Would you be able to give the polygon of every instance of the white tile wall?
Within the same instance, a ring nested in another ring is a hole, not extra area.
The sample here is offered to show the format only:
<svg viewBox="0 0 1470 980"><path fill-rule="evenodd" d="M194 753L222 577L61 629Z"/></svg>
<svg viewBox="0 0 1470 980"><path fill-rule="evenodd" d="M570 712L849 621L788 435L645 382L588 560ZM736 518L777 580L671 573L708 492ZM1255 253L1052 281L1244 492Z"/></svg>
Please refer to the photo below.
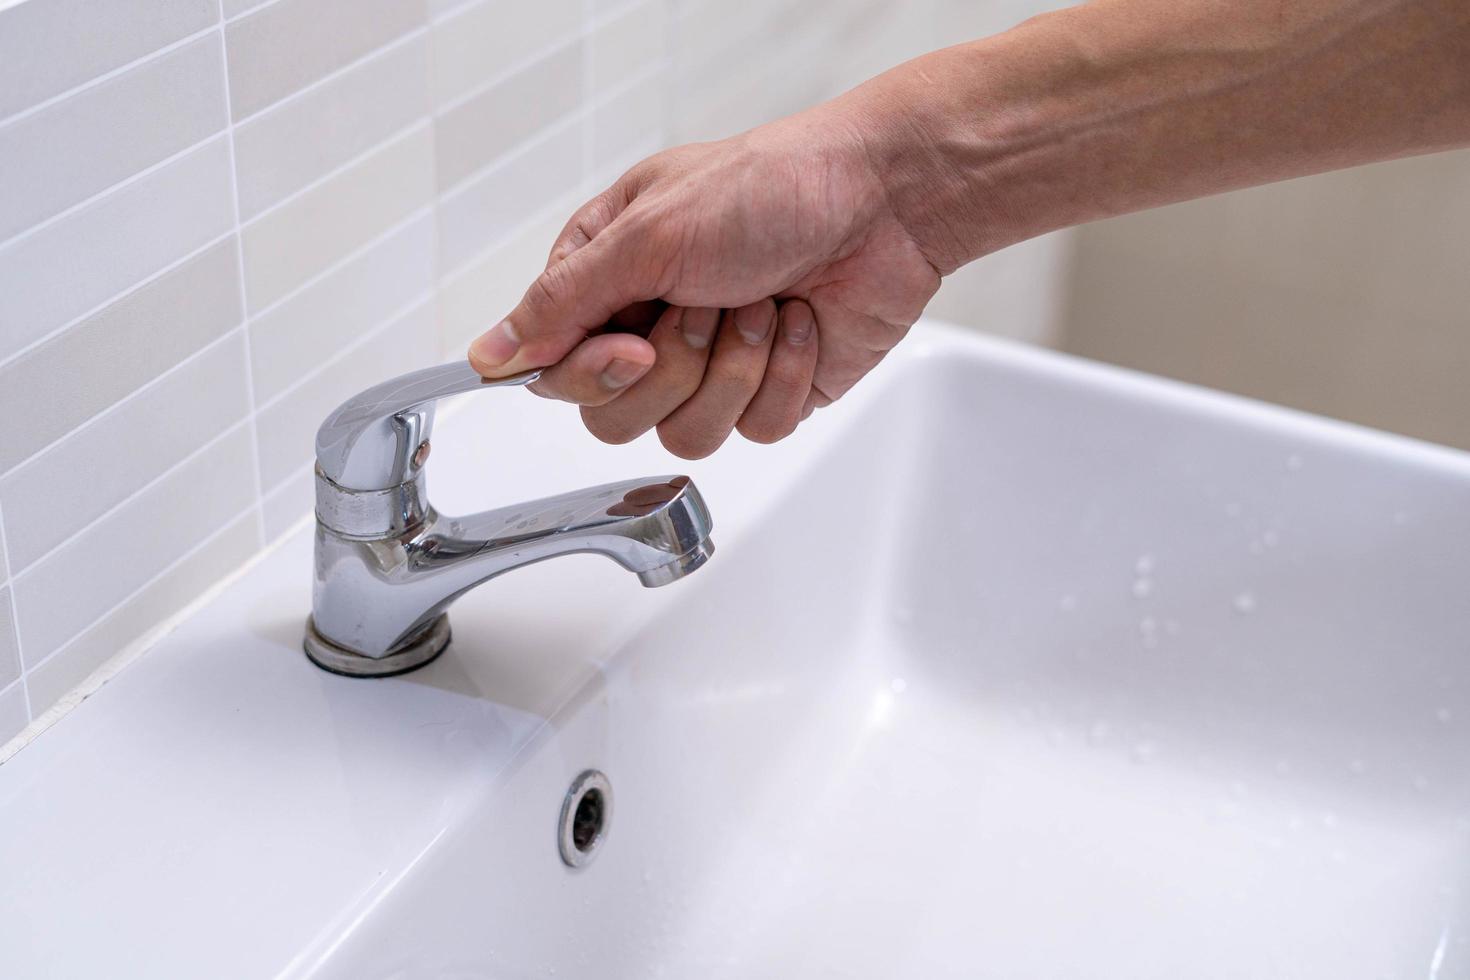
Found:
<svg viewBox="0 0 1470 980"><path fill-rule="evenodd" d="M944 40L934 11L959 1L806 0L169 0L0 0L0 743L47 710L108 657L180 608L310 512L312 435L319 418L350 393L384 376L460 355L468 341L507 309L538 270L569 210L639 157L681 138L724 135L828 95L874 66Z"/></svg>

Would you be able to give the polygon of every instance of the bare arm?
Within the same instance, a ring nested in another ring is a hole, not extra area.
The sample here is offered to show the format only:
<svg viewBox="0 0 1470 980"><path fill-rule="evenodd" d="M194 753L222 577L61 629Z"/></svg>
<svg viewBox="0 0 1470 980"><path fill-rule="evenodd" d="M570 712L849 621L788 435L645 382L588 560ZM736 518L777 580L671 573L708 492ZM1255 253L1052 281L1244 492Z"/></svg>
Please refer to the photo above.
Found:
<svg viewBox="0 0 1470 980"><path fill-rule="evenodd" d="M872 80L835 103L859 120L899 210L942 272L1016 241L1056 228L1227 190L1370 162L1470 145L1470 4L1462 0L1099 0L1028 21L1003 35L929 54Z"/></svg>
<svg viewBox="0 0 1470 980"><path fill-rule="evenodd" d="M607 442L624 442L654 427L670 450L692 459L713 452L733 430L764 443L785 437L814 409L837 399L899 342L947 273L980 256L1052 229L1217 192L1381 159L1470 145L1470 0L1100 0L1033 19L996 37L935 52L898 67L828 103L722 141L674 148L643 161L573 215L552 249L546 269L509 316L471 346L470 361L488 377L547 365L537 393L580 403L588 429Z"/></svg>

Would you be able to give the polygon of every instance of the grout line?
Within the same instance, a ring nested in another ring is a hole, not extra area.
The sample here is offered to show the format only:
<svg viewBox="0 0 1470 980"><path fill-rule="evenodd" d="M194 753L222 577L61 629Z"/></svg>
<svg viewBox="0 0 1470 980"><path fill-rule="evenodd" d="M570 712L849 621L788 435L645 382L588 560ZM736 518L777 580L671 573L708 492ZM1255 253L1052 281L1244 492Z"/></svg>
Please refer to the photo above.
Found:
<svg viewBox="0 0 1470 980"><path fill-rule="evenodd" d="M211 249L228 240L235 232L231 230L219 235L180 257L171 261L159 269L42 336L28 343L13 353L0 358L0 369L3 369L106 309L176 270Z"/></svg>
<svg viewBox="0 0 1470 980"><path fill-rule="evenodd" d="M487 93L505 81L572 46L583 42L585 35L579 31L576 35L557 39L472 86L435 107L432 114L436 118L448 114Z"/></svg>
<svg viewBox="0 0 1470 980"><path fill-rule="evenodd" d="M76 631L73 635L31 667L30 671L38 670L63 653L81 636L133 600L167 574L221 537L254 508L253 504L223 520L218 527L98 616ZM248 560L226 575L231 579L241 568L248 567L252 561ZM251 559L261 554L259 546ZM172 615L163 621L171 620ZM193 606L192 602L185 607Z"/></svg>
<svg viewBox="0 0 1470 980"><path fill-rule="evenodd" d="M223 25L227 26L245 19L259 11L275 5L281 0L257 0L257 2L252 6L227 18L223 21ZM223 14L223 8L221 4L221 11Z"/></svg>
<svg viewBox="0 0 1470 980"><path fill-rule="evenodd" d="M206 356L216 348L221 347L241 329L241 324L237 324L227 331L184 357L137 388L93 414L49 443L0 473L1 481L46 455L66 440L93 427L161 384L170 377Z"/></svg>
<svg viewBox="0 0 1470 980"><path fill-rule="evenodd" d="M385 137L377 143L355 155L350 159L334 167L240 222L242 228L252 226L272 214L283 209L292 203L365 161L390 145L406 138L416 130L430 124L430 118L426 113L415 117L413 121ZM235 192L238 199L238 184Z"/></svg>
<svg viewBox="0 0 1470 980"><path fill-rule="evenodd" d="M256 516L257 547L264 547L265 541L264 500L261 481L261 458L256 420L256 403L249 316L246 305L243 237L240 218L239 185L235 146L235 125L232 121L227 127L231 202L236 235L238 240L237 255L237 279L241 300L241 326L244 351L243 366L247 403L247 412ZM227 52L224 42L224 0L217 0L220 19L220 43L221 63L227 118L231 99Z"/></svg>
<svg viewBox="0 0 1470 980"><path fill-rule="evenodd" d="M96 516L55 544L49 547L46 556L34 560L17 572L13 570L12 583L19 582L44 565L48 557L69 546L85 534L152 489L200 456L224 442L243 426L251 423L251 418L245 414L201 445L156 474L146 483Z"/></svg>
<svg viewBox="0 0 1470 980"><path fill-rule="evenodd" d="M100 85L148 62L166 55L194 41L207 36L219 26L215 22L193 33L162 46L86 81L60 92L0 120L0 128L33 116L73 96Z"/></svg>
<svg viewBox="0 0 1470 980"><path fill-rule="evenodd" d="M254 322L265 317L357 259L424 217L433 214L433 200L415 209L406 216L343 255L259 310L249 312L247 300L247 317ZM241 252L243 257L243 241Z"/></svg>
<svg viewBox="0 0 1470 980"><path fill-rule="evenodd" d="M16 649L17 660L20 670L18 681L22 686L28 723L33 719L28 682L28 673L23 652L15 585L15 570L10 561L7 536L3 532L3 511L0 511L0 553L4 554L5 566L10 574L7 584L9 588L9 602Z"/></svg>
<svg viewBox="0 0 1470 980"><path fill-rule="evenodd" d="M378 56L387 54L398 48L406 46L421 37L427 37L428 29L426 24L412 29L336 68L271 103L253 111L247 115L235 120L230 112L233 125L237 127L247 124L269 112L285 106L327 85Z"/></svg>
<svg viewBox="0 0 1470 980"><path fill-rule="evenodd" d="M197 151L205 148L227 131L224 127L210 133L205 137L134 173L89 195L57 212L29 225L0 242L0 250L5 250L81 212L116 192L138 183Z"/></svg>
<svg viewBox="0 0 1470 980"><path fill-rule="evenodd" d="M354 352L359 350L405 316L435 297L435 288L430 286L399 307L348 344L341 347L329 357L318 361L312 369L269 398L259 406L258 411L263 413L294 393Z"/></svg>

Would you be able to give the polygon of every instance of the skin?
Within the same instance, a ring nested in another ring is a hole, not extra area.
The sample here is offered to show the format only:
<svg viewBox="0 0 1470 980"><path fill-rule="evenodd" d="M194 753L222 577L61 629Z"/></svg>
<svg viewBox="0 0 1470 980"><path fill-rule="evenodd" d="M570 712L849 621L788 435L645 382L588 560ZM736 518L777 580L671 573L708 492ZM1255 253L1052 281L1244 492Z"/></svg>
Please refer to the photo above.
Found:
<svg viewBox="0 0 1470 980"><path fill-rule="evenodd" d="M947 274L981 256L1053 229L1222 191L1379 160L1470 145L1470 1L1453 0L1097 0L1031 20L996 37L937 51L888 71L831 102L722 141L677 147L646 159L573 214L554 244L545 270L507 317L470 346L470 363L487 378L545 367L533 391L579 404L588 430L606 442L625 443L654 427L667 449L689 460L711 454L735 431L758 443L782 439L813 411L839 398L901 340Z"/></svg>

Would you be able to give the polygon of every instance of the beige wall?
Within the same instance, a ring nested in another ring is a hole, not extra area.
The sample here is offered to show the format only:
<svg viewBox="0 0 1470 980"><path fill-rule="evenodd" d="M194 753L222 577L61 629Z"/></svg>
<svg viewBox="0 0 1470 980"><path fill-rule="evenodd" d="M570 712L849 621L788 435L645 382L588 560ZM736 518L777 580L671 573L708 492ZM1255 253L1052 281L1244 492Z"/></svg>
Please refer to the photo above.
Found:
<svg viewBox="0 0 1470 980"><path fill-rule="evenodd" d="M1097 223L1078 231L1059 345L1076 353L1470 449L1470 151L1398 161L1276 184Z"/></svg>

